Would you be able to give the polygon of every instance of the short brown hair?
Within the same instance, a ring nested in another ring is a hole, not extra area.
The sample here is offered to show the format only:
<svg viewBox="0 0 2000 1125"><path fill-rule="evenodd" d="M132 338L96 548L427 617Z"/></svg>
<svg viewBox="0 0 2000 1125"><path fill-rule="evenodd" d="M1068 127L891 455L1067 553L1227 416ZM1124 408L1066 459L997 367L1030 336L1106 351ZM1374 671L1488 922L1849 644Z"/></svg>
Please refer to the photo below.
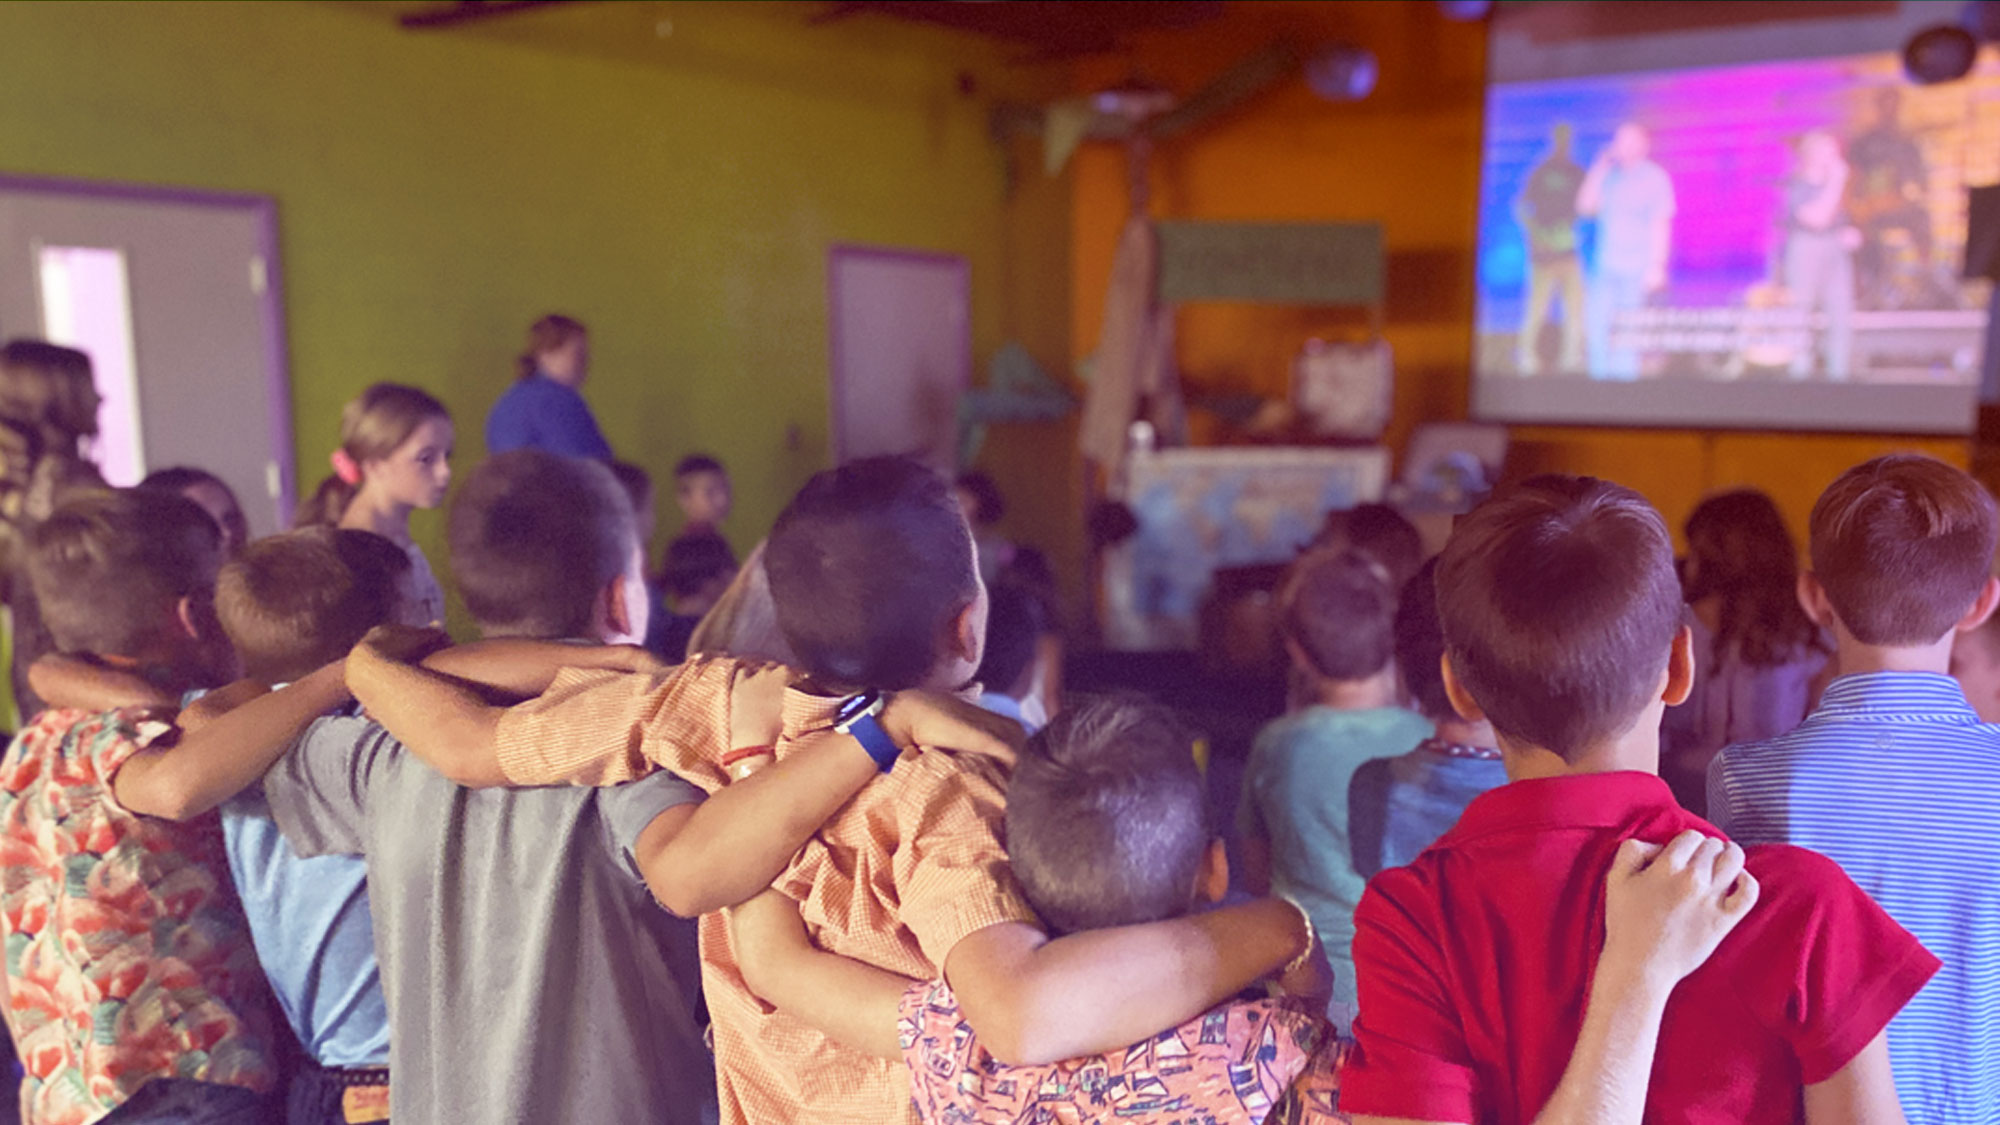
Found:
<svg viewBox="0 0 2000 1125"><path fill-rule="evenodd" d="M1301 650L1315 674L1332 681L1365 680L1387 668L1393 656L1393 627L1397 589L1385 565L1373 556L1356 549L1311 552L1294 562L1279 593L1280 625L1283 635Z"/></svg>
<svg viewBox="0 0 2000 1125"><path fill-rule="evenodd" d="M1404 688L1419 713L1435 722L1456 718L1442 679L1441 661L1444 651L1444 640L1438 617L1436 575L1438 560L1434 558L1424 563L1402 589L1394 623L1395 653Z"/></svg>
<svg viewBox="0 0 2000 1125"><path fill-rule="evenodd" d="M1626 732L1657 692L1684 610L1668 529L1658 512L1632 490L1591 477L1537 476L1476 509L1454 530L1436 572L1438 614L1453 672L1499 734L1570 758L1602 739Z"/></svg>
<svg viewBox="0 0 2000 1125"><path fill-rule="evenodd" d="M90 491L69 497L29 533L27 571L43 619L59 650L116 655L138 653L151 643L167 615L181 598L212 593L222 554L220 532L212 518L195 503L175 493L132 489Z"/></svg>
<svg viewBox="0 0 2000 1125"><path fill-rule="evenodd" d="M1090 701L1063 711L1029 742L1014 771L1008 793L1005 828L1010 862L1029 900L1054 934L1152 922L1186 914L1195 904L1196 883L1215 833L1204 781L1193 757L1193 735L1165 708L1138 699L1114 698Z"/></svg>
<svg viewBox="0 0 2000 1125"><path fill-rule="evenodd" d="M1843 473L1818 499L1810 520L1810 549L1813 568L1843 626L1863 644L1894 646L1929 644L1945 636L1972 607L1992 569L2000 524L1993 497L1968 474L1929 457L1898 453L1872 460Z"/></svg>
<svg viewBox="0 0 2000 1125"><path fill-rule="evenodd" d="M604 464L524 448L493 456L471 471L452 504L446 524L451 566L467 608L486 634L556 638L579 638L589 631L598 594L630 566L637 542L632 508L623 490Z"/></svg>
<svg viewBox="0 0 2000 1125"><path fill-rule="evenodd" d="M217 581L217 615L249 678L272 684L294 681L346 654L369 629L393 620L398 610L400 582L411 566L407 553L384 537L367 531L314 527L273 536L249 544L241 554L222 569Z"/></svg>

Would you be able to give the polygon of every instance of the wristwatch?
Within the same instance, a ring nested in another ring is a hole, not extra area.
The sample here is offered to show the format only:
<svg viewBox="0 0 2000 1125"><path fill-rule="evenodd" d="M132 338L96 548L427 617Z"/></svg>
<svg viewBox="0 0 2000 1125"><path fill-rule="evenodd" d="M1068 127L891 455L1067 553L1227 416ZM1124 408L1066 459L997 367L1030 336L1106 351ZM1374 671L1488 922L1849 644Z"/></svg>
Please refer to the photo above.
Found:
<svg viewBox="0 0 2000 1125"><path fill-rule="evenodd" d="M871 690L852 696L841 703L835 714L834 731L854 737L882 772L889 772L902 752L880 724L878 717L887 705L886 693Z"/></svg>

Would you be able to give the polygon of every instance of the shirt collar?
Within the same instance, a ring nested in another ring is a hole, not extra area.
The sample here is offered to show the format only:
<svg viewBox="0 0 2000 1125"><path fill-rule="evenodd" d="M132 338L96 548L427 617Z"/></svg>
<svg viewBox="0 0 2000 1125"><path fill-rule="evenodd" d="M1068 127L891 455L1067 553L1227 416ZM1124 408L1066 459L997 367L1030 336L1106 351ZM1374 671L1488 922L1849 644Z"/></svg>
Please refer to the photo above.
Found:
<svg viewBox="0 0 2000 1125"><path fill-rule="evenodd" d="M1684 816L1666 784L1656 775L1640 771L1618 771L1515 781L1488 791L1473 800L1454 827L1438 842L1441 847L1501 831L1536 831L1561 828L1609 828L1627 825L1645 815L1667 810Z"/></svg>
<svg viewBox="0 0 2000 1125"><path fill-rule="evenodd" d="M1981 721L1954 679L1940 673L1886 671L1839 676L1829 684L1812 716L1817 719L1851 719L1920 721L1976 725Z"/></svg>

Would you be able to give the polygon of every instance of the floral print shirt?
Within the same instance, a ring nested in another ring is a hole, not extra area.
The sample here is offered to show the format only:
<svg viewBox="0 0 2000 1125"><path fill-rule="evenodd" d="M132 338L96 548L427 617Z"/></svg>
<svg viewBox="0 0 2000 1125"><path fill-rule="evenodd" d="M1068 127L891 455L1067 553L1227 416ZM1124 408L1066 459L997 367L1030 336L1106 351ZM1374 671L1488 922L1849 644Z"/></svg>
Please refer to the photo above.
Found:
<svg viewBox="0 0 2000 1125"><path fill-rule="evenodd" d="M26 1073L21 1092L22 1119L44 1125L87 1125L119 1106L150 1079L176 1077L266 1090L274 1083L269 995L224 858L219 824L213 812L183 824L136 814L120 805L110 788L113 774L150 741L129 716L51 710L29 725L0 756L0 922L8 996L6 1018Z"/></svg>

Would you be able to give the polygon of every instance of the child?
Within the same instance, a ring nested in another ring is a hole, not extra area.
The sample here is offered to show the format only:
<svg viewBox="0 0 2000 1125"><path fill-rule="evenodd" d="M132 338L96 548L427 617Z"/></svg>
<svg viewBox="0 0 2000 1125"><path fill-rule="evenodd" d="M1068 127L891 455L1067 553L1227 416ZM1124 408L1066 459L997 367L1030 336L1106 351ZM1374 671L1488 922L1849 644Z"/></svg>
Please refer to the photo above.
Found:
<svg viewBox="0 0 2000 1125"><path fill-rule="evenodd" d="M2000 527L1993 498L1967 474L1932 459L1907 455L1879 458L1848 471L1825 490L1809 524L1812 571L1799 582L1801 599L1816 622L1835 636L1840 670L1805 723L1788 735L1724 750L1709 772L1710 807L1717 824L1746 840L1790 843L1824 853L1944 961L1945 967L1889 1027L1889 1048L1904 1113L1915 1124L2000 1120L2000 1022L1994 1019L2000 979L2000 815L2000 730L1986 724L1947 673L1955 646L1986 643L1975 635L2000 596L1990 570Z"/></svg>
<svg viewBox="0 0 2000 1125"><path fill-rule="evenodd" d="M398 544L409 556L412 568L407 591L407 623L421 625L442 623L445 598L429 563L408 532L410 511L438 507L450 482L454 434L450 414L439 401L418 388L377 382L343 409L340 444L330 458L333 470L301 508L294 522L300 527L321 524L374 532Z"/></svg>
<svg viewBox="0 0 2000 1125"><path fill-rule="evenodd" d="M1187 1020L1301 954L1310 939L1294 907L1270 900L1148 926L1051 941L1010 876L1000 838L1004 803L999 772L982 759L943 752L900 757L865 725L878 689L958 688L974 674L983 644L985 606L971 536L943 478L912 460L877 458L856 461L813 477L782 514L766 546L765 563L779 625L809 677L786 690L784 735L775 747L729 741L728 725L679 706L689 668L657 683L598 673L564 673L537 702L496 710L423 670L371 664L354 683L362 700L415 750L467 782L533 784L579 779L599 784L643 773L658 759L710 792L707 806L736 799L757 814L751 841L781 855L781 873L710 904L733 905L773 884L803 905L821 947L906 977L946 979L994 1055L1013 1061L1052 1061L1126 1045ZM763 1006L746 988L722 917L702 919L704 984L712 1015L724 1122L892 1122L912 1119L907 1075ZM859 789L822 787L824 822L772 809L768 786L818 751L793 740L843 715L851 716L883 772ZM776 761L741 783L725 784L736 766L774 752ZM808 824L806 846L769 826ZM668 904L704 910L711 906L681 897Z"/></svg>
<svg viewBox="0 0 2000 1125"><path fill-rule="evenodd" d="M1382 563L1357 551L1307 554L1295 564L1279 596L1280 625L1287 653L1310 693L1307 707L1268 726L1255 740L1244 774L1238 824L1245 885L1253 894L1274 891L1306 907L1332 963L1336 982L1329 1017L1343 1034L1353 1018L1354 976L1349 958L1354 912L1365 886L1350 850L1346 797L1355 769L1374 758L1405 753L1434 732L1430 722L1398 705L1393 650L1394 587Z"/></svg>
<svg viewBox="0 0 2000 1125"><path fill-rule="evenodd" d="M721 462L706 454L693 454L684 458L675 468L676 498L685 520L681 535L686 536L701 533L720 534L720 526L728 517L734 505L729 475Z"/></svg>
<svg viewBox="0 0 2000 1125"><path fill-rule="evenodd" d="M1425 554L1421 531L1395 508L1382 503L1369 503L1327 513L1322 528L1311 545L1311 551L1357 550L1371 556L1388 571L1392 584L1400 589L1424 562Z"/></svg>
<svg viewBox="0 0 2000 1125"><path fill-rule="evenodd" d="M988 710L1020 723L1031 736L1049 722L1039 697L1041 641L1046 629L1040 601L1031 591L1012 583L1002 583L989 589L990 605L985 649L976 677L983 689L978 703Z"/></svg>
<svg viewBox="0 0 2000 1125"><path fill-rule="evenodd" d="M131 714L49 710L17 737L0 761L0 818L10 853L4 873L7 1022L27 1071L20 1102L25 1120L92 1121L124 1106L122 1120L144 1121L176 1104L193 1116L173 1120L262 1122L275 1076L267 992L241 908L229 881L216 822L171 823L201 787L189 785L189 771L215 752L202 731L176 744L152 741ZM142 675L168 693L214 686L233 677L234 657L212 611L221 537L207 513L179 496L150 489L86 494L67 501L33 531L27 568L48 626L61 650Z"/></svg>
<svg viewBox="0 0 2000 1125"><path fill-rule="evenodd" d="M1799 605L1796 549L1775 503L1761 491L1739 490L1707 498L1695 510L1684 527L1688 550L1683 570L1683 589L1693 620L1696 677L1687 703L1668 711L1663 736L1661 773L1684 808L1705 815L1707 766L1723 746L1773 737L1793 730L1804 718L1822 683L1832 648Z"/></svg>
<svg viewBox="0 0 2000 1125"><path fill-rule="evenodd" d="M1692 668L1670 538L1660 515L1633 492L1595 479L1535 477L1463 518L1437 567L1438 610L1446 642L1445 690L1461 717L1492 722L1511 783L1475 798L1455 826L1411 864L1376 875L1357 913L1354 946L1360 1002L1355 1051L1341 1072L1341 1106L1361 1125L1392 1121L1526 1123L1537 1119L1565 1071L1577 1034L1598 1012L1590 968L1604 945L1604 879L1634 839L1655 845L1702 824L1678 806L1656 774L1661 711L1685 698ZM1645 1120L1796 1123L1859 1120L1898 1120L1882 1029L1936 971L1939 963L1829 861L1795 847L1748 848L1745 867L1764 888L1757 909L1684 981L1646 973L1632 1001L1658 1017L1658 1059L1643 1107Z"/></svg>
<svg viewBox="0 0 2000 1125"><path fill-rule="evenodd" d="M699 622L715 607L739 571L732 548L720 536L708 532L677 536L666 551L661 577L665 595L664 611L648 638L646 648L663 660L675 664L689 655L689 641Z"/></svg>
<svg viewBox="0 0 2000 1125"><path fill-rule="evenodd" d="M138 486L142 488L157 488L178 493L195 502L211 515L222 532L225 557L234 559L249 541L249 530L243 510L234 492L224 481L203 469L187 466L157 470L147 475Z"/></svg>
<svg viewBox="0 0 2000 1125"><path fill-rule="evenodd" d="M1405 691L1420 714L1435 724L1435 733L1405 755L1372 760L1356 770L1348 792L1348 828L1355 870L1366 880L1384 868L1407 864L1452 826L1475 797L1507 781L1499 747L1490 722L1462 719L1451 706L1440 672L1445 643L1437 616L1436 559L1427 562L1403 589L1394 622L1395 656Z"/></svg>
<svg viewBox="0 0 2000 1125"><path fill-rule="evenodd" d="M1237 997L1173 1031L1104 1055L1043 1066L1008 1066L987 1053L944 982L914 982L813 950L791 901L772 891L732 912L731 931L756 994L860 1049L907 1063L920 1115L927 1123L1052 1121L1124 1123L1345 1121L1335 1107L1338 1061L1346 1049L1317 1014L1323 1003L1273 997ZM1162 707L1103 699L1060 716L1027 747L1009 788L1009 857L1026 893L1055 930L1081 931L1128 925L1204 909L1226 892L1228 863L1209 817L1205 785L1190 753L1191 737ZM1617 1034L1613 1023L1644 1024L1647 1014L1631 1003L1632 983L1647 973L1682 975L1701 961L1754 902L1755 887L1726 905L1722 896L1742 868L1741 850L1727 849L1706 873L1659 860L1640 868L1638 854L1614 872L1607 885L1607 945L1594 984L1598 1022L1586 1028L1554 1105L1588 1112L1592 1095L1615 1089L1635 1107L1642 1098L1651 1062L1649 1043ZM1680 846L1691 860L1697 839Z"/></svg>
<svg viewBox="0 0 2000 1125"><path fill-rule="evenodd" d="M54 647L23 573L27 530L48 516L56 504L77 491L107 487L95 465L82 454L87 440L97 435L99 402L89 357L82 351L33 339L14 339L0 346L0 582L11 618L12 690L19 717L30 720L44 708L28 682L28 668Z"/></svg>

